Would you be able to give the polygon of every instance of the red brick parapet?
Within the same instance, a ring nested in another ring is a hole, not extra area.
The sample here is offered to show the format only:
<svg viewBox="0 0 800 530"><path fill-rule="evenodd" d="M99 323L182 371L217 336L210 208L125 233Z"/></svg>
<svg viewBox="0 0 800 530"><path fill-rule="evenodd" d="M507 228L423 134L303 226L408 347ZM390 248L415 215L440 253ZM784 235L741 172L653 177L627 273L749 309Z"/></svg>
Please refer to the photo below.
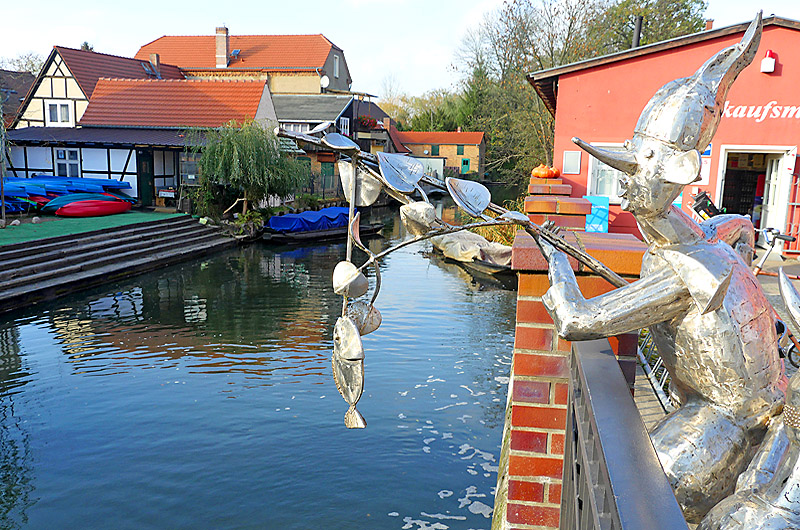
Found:
<svg viewBox="0 0 800 530"><path fill-rule="evenodd" d="M512 268L519 273L515 343L493 521L492 529L557 528L559 523L564 445L566 425L571 343L558 337L552 321L540 299L550 286L547 274L547 264L533 238L524 231L518 231L513 247ZM639 275L642 256L647 246L632 235L590 233L575 230L563 234L564 239L602 261L620 275L635 280ZM635 374L637 338L635 333L609 338L632 389ZM583 295L591 298L612 290L613 286L574 260L570 259ZM575 208L574 217L585 217L586 206L565 197L527 197L526 202L541 211L546 208L554 215Z"/></svg>

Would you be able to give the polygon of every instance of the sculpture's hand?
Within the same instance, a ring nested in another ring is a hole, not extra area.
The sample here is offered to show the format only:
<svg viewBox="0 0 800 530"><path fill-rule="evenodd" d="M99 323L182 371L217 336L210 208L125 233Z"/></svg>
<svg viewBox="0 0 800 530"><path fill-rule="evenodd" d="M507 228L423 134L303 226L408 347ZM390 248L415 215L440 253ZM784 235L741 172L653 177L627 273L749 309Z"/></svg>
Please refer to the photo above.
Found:
<svg viewBox="0 0 800 530"><path fill-rule="evenodd" d="M542 237L540 236L537 242L540 248L543 255L548 263L551 264L553 260L553 256L559 253L563 253L557 249L551 244Z"/></svg>

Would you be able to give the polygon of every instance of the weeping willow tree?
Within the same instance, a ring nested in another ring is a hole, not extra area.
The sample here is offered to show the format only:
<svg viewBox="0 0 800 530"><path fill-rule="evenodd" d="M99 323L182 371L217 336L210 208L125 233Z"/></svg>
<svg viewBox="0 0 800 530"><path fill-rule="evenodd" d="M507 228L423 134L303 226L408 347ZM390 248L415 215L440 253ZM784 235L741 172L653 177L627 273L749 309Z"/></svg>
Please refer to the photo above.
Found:
<svg viewBox="0 0 800 530"><path fill-rule="evenodd" d="M199 163L200 183L199 207L203 215L213 214L215 200L231 195L214 191L214 187L221 185L233 191L238 197L236 202L243 202L243 213L247 212L249 203L257 205L270 196L286 197L295 191L303 182L307 173L304 167L292 157L280 151L278 139L272 131L253 121L240 124L233 121L220 128L198 130L191 133L195 138L202 136L202 141L193 141L193 150L201 152Z"/></svg>

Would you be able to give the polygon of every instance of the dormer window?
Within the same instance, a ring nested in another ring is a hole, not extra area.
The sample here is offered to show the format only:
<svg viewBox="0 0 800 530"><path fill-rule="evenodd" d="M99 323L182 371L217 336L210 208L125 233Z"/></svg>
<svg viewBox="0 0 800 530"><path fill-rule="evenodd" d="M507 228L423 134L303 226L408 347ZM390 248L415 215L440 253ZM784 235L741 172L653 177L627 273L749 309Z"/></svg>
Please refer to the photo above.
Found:
<svg viewBox="0 0 800 530"><path fill-rule="evenodd" d="M334 78L339 78L340 73L340 69L339 62L340 60L338 55L334 55L333 58L333 72Z"/></svg>
<svg viewBox="0 0 800 530"><path fill-rule="evenodd" d="M47 100L45 103L45 125L49 127L70 127L74 126L74 122L71 110L72 104L66 100Z"/></svg>

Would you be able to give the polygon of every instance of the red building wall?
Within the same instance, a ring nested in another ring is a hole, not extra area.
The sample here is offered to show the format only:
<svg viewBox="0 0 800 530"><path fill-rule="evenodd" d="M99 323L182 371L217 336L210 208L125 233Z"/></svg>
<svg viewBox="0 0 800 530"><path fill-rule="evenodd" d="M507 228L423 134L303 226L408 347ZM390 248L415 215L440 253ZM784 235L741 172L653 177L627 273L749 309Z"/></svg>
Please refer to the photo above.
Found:
<svg viewBox="0 0 800 530"><path fill-rule="evenodd" d="M590 143L620 143L631 137L640 113L655 91L671 80L692 75L698 67L718 51L739 41L743 32L619 61L564 74L559 77L555 126L554 158L556 165L561 165L564 151L580 150L570 141L575 135ZM800 30L767 24L764 29L756 59L740 75L728 94L726 110L712 144L710 177L708 185L689 185L683 192L683 208L689 212L692 202L690 195L704 188L719 206L722 192L718 187L718 180L725 163L721 158L721 147L726 146L797 146L800 140ZM638 234L633 216L612 204L610 215L610 231ZM563 174L564 182L573 185L573 196L585 195L589 171L589 155L581 153L581 173L577 175ZM760 73L760 63L767 49L777 53L775 73ZM792 178L788 174L780 178Z"/></svg>

